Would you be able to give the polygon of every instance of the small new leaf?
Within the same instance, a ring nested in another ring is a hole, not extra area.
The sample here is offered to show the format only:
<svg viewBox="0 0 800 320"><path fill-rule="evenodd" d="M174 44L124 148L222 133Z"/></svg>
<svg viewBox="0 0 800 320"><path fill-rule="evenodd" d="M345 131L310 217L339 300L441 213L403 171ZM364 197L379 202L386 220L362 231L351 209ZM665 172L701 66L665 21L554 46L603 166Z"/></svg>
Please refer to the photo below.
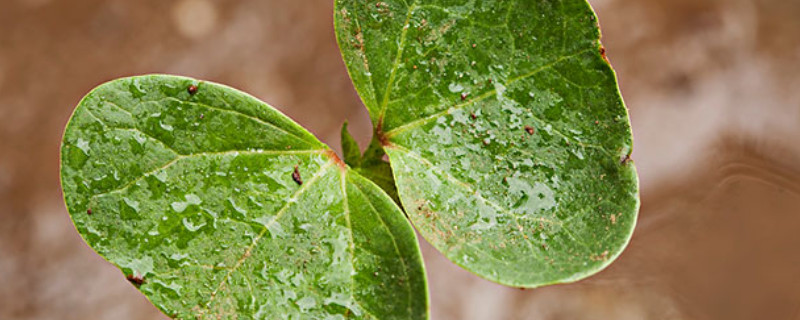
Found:
<svg viewBox="0 0 800 320"><path fill-rule="evenodd" d="M395 202L399 206L401 206L396 187L391 167L388 162L384 161L385 153L378 140L374 138L362 156L360 152L357 144L350 134L347 129L348 124L345 122L342 127L341 134L342 145L346 163L363 176L372 181L386 192Z"/></svg>
<svg viewBox="0 0 800 320"><path fill-rule="evenodd" d="M341 141L343 152L344 160L346 164L352 167L360 167L362 159L360 149L356 141L348 131L348 123L349 122L345 121L341 129Z"/></svg>

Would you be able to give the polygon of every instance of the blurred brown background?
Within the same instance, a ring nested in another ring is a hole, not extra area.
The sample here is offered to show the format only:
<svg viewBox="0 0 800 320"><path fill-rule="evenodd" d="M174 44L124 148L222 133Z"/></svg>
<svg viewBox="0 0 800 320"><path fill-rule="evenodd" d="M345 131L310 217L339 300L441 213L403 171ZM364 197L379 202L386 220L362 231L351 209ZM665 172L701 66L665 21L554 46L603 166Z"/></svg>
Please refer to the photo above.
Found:
<svg viewBox="0 0 800 320"><path fill-rule="evenodd" d="M800 0L591 0L600 17L608 55L617 70L631 115L636 139L635 157L642 182L642 209L632 244L616 263L598 275L578 283L524 291L495 285L460 270L425 244L434 319L800 319L800 35ZM348 118L363 147L369 138L370 122L345 72L332 32L332 1L149 0L0 0L0 319L165 319L115 268L93 253L74 231L61 199L58 175L58 154L62 129L78 100L94 86L116 77L152 72L181 74L233 85L270 103L306 127L324 141L338 149L338 128Z"/></svg>

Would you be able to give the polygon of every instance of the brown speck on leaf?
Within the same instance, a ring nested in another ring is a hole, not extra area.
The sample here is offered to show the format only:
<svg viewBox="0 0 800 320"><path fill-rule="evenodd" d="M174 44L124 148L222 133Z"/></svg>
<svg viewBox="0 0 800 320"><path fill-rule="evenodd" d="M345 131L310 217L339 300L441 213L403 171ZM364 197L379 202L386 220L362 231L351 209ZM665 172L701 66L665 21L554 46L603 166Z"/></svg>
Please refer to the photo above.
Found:
<svg viewBox="0 0 800 320"><path fill-rule="evenodd" d="M418 69L417 65L413 65L413 69L415 70Z"/></svg>
<svg viewBox="0 0 800 320"><path fill-rule="evenodd" d="M298 185L302 185L303 183L299 170L297 165L295 165L294 170L292 174L292 178Z"/></svg>
<svg viewBox="0 0 800 320"><path fill-rule="evenodd" d="M93 213L91 209L87 209L87 213L88 215L92 215L92 213Z"/></svg>
<svg viewBox="0 0 800 320"><path fill-rule="evenodd" d="M604 251L604 252L598 255L594 255L590 257L591 260L596 261L603 261L607 260L609 255L609 251L607 250Z"/></svg>
<svg viewBox="0 0 800 320"><path fill-rule="evenodd" d="M610 217L610 219L612 223L612 224L616 224L617 220L617 218L615 214L612 214Z"/></svg>
<svg viewBox="0 0 800 320"><path fill-rule="evenodd" d="M198 89L199 88L195 85L190 85L187 89L188 93L191 95L193 95L197 93Z"/></svg>
<svg viewBox="0 0 800 320"><path fill-rule="evenodd" d="M632 161L631 156L630 154L627 154L620 159L620 164L625 165Z"/></svg>
<svg viewBox="0 0 800 320"><path fill-rule="evenodd" d="M606 50L602 45L599 50L601 56L607 63L608 61L608 59L606 55Z"/></svg>
<svg viewBox="0 0 800 320"><path fill-rule="evenodd" d="M286 148L287 150L292 148L292 146L291 145L287 145Z"/></svg>
<svg viewBox="0 0 800 320"><path fill-rule="evenodd" d="M132 274L126 276L126 279L138 288L140 286L145 282L143 278L143 277L136 275Z"/></svg>
<svg viewBox="0 0 800 320"><path fill-rule="evenodd" d="M530 135L533 135L535 131L533 127L529 126L525 126L524 128L526 132Z"/></svg>
<svg viewBox="0 0 800 320"><path fill-rule="evenodd" d="M470 116L472 120L474 120L478 117L474 114L476 113L470 113Z"/></svg>
<svg viewBox="0 0 800 320"><path fill-rule="evenodd" d="M460 95L462 101L465 101L467 98L468 94L466 93L462 93L461 96Z"/></svg>

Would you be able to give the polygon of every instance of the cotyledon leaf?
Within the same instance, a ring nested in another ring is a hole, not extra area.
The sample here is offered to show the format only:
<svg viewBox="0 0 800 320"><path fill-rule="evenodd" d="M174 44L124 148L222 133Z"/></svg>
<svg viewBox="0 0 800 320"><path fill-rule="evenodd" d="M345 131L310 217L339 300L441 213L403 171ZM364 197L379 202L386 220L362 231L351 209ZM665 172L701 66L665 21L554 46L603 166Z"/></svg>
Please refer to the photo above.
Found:
<svg viewBox="0 0 800 320"><path fill-rule="evenodd" d="M370 113L377 135L390 159L400 199L410 219L425 238L452 261L486 279L512 286L531 287L577 280L602 270L621 253L632 235L638 211L638 178L630 157L632 137L627 111L620 96L614 72L603 54L596 16L586 0L510 0L506 1L458 0L388 0L376 1L336 0L335 22L338 43L354 85Z"/></svg>
<svg viewBox="0 0 800 320"><path fill-rule="evenodd" d="M428 316L426 279L415 235L403 213L381 189L345 166L331 150L290 119L255 98L225 86L175 76L151 75L116 80L97 87L80 102L67 127L63 138L61 176L66 204L75 226L84 239L95 251L117 266L162 312L177 319L424 319Z"/></svg>

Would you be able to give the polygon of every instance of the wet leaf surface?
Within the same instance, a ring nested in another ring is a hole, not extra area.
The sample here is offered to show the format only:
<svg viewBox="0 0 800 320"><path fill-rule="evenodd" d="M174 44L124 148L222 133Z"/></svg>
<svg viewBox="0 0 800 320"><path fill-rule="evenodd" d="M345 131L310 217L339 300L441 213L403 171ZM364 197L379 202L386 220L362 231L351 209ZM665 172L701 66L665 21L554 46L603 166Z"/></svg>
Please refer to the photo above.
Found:
<svg viewBox="0 0 800 320"><path fill-rule="evenodd" d="M67 127L62 146L62 183L67 207L79 233L94 250L121 269L125 277L167 315L182 319L255 319L288 318L345 319L421 319L427 317L427 293L424 269L415 235L400 209L379 187L344 165L329 148L288 118L253 97L221 85L173 76L143 76L116 80L97 87L81 101Z"/></svg>
<svg viewBox="0 0 800 320"><path fill-rule="evenodd" d="M604 57L595 15L585 0L536 1L528 0L496 1L369 1L337 0L335 17L337 38L350 75L370 114L378 137L390 159L399 195L407 214L422 235L452 261L484 278L510 286L532 287L581 279L604 268L621 252L631 237L639 207L637 175L630 156L632 140L627 111L620 96L614 72Z"/></svg>

